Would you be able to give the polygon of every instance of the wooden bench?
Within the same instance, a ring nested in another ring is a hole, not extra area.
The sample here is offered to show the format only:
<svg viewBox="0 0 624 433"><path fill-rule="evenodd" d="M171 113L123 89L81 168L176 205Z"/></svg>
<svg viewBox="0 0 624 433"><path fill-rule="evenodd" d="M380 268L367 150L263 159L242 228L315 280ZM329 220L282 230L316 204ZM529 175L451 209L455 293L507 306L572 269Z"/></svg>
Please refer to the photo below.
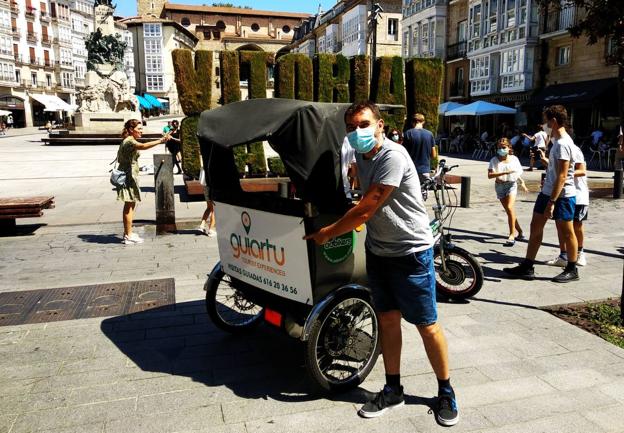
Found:
<svg viewBox="0 0 624 433"><path fill-rule="evenodd" d="M34 197L18 197L0 198L0 230L7 230L16 229L16 218L28 218L41 217L43 214L43 209L49 209L54 208L54 196L36 196Z"/></svg>

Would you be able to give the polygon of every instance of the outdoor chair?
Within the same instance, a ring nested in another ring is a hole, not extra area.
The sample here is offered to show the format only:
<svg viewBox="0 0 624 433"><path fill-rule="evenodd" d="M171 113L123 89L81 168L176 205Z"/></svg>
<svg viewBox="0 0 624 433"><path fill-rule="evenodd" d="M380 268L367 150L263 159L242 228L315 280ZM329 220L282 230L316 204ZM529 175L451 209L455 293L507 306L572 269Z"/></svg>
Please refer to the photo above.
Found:
<svg viewBox="0 0 624 433"><path fill-rule="evenodd" d="M596 157L597 157L598 166L601 171L602 169L604 155L603 151L599 149L597 145L589 145L589 150L591 154L591 156L587 165L590 166Z"/></svg>

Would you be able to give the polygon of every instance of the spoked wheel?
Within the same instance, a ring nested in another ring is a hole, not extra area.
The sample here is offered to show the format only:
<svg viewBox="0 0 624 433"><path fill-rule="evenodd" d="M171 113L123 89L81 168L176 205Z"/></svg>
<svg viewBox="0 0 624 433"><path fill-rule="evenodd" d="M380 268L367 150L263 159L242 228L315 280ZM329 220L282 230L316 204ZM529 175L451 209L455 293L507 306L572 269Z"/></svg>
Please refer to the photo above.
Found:
<svg viewBox="0 0 624 433"><path fill-rule="evenodd" d="M313 323L306 349L306 368L314 390L322 392L333 392L342 391L356 387L363 381L373 368L379 353L378 332L378 321L372 306L368 301L360 297L354 296L339 298L329 305L324 313Z"/></svg>
<svg viewBox="0 0 624 433"><path fill-rule="evenodd" d="M211 273L205 285L206 291L206 305L208 314L217 327L225 331L236 334L246 332L261 322L263 310L262 307L248 300L237 286L243 284L224 273L219 263Z"/></svg>
<svg viewBox="0 0 624 433"><path fill-rule="evenodd" d="M481 290L484 278L483 271L480 265L474 257L467 251L457 247L453 247L445 250L445 256L446 272L442 269L440 253L439 247L434 250L434 263L436 274L436 289L439 295L453 299L458 300L466 299L473 296Z"/></svg>

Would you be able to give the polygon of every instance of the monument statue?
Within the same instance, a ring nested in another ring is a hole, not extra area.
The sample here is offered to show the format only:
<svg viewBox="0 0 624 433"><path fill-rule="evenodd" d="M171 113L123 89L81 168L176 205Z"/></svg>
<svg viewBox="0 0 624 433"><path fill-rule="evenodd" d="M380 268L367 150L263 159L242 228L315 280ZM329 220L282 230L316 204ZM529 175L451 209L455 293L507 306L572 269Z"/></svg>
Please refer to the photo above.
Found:
<svg viewBox="0 0 624 433"><path fill-rule="evenodd" d="M78 105L76 121L76 127L87 129L94 127L94 122L99 118L98 114L105 114L108 122L107 127L111 127L110 122L111 117L119 117L120 124L129 118L141 118L138 99L132 94L130 84L124 69L124 52L127 45L116 31L113 15L115 7L110 0L96 0L94 18L96 30L89 35L85 42L88 55L87 65L86 86L78 95ZM119 116L111 116L111 113L119 113Z"/></svg>

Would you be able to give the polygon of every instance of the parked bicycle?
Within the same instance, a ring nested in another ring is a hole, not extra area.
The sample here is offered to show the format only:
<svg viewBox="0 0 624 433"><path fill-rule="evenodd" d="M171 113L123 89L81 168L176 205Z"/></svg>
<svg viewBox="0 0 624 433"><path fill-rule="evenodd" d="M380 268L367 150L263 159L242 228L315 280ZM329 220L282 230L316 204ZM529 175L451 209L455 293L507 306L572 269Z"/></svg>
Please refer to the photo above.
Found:
<svg viewBox="0 0 624 433"><path fill-rule="evenodd" d="M449 189L444 176L459 165L447 167L445 160L440 160L435 174L421 185L423 197L426 201L429 191L433 191L436 203L433 207L435 217L430 223L435 239L434 254L434 264L436 272L436 286L438 297L457 300L467 299L478 293L482 288L484 277L482 267L472 254L452 243L452 237L449 232L453 217L456 210L457 197L453 190ZM453 191L454 202L452 206L448 204L451 200L450 191Z"/></svg>

